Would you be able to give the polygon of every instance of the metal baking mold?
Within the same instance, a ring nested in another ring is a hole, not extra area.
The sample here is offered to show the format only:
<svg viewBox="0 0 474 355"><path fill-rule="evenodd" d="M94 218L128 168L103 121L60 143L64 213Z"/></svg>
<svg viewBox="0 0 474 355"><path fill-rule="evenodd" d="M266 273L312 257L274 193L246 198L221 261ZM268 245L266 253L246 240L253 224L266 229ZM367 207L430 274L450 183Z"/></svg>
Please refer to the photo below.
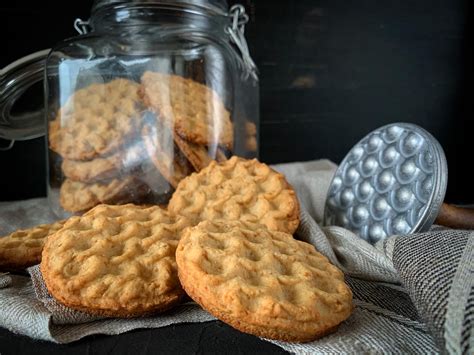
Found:
<svg viewBox="0 0 474 355"><path fill-rule="evenodd" d="M445 195L447 184L447 163L442 147L430 133L417 125L406 123L395 123L378 128L367 135L354 146L340 164L331 182L326 201L324 217L324 224L341 226L352 231L371 244L392 235L428 231L438 214Z"/></svg>

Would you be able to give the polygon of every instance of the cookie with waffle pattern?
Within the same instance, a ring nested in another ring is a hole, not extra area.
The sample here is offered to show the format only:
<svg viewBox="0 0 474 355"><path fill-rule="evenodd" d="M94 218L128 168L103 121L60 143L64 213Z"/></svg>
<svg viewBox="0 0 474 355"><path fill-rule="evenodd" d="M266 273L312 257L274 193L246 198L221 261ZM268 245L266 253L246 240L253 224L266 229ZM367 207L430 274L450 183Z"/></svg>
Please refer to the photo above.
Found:
<svg viewBox="0 0 474 355"><path fill-rule="evenodd" d="M180 76L148 71L143 74L139 93L147 107L151 107L157 114L157 118L162 120L179 135L185 140L202 145L219 144L231 149L233 145L233 125L230 119L230 114L219 95L210 87Z"/></svg>
<svg viewBox="0 0 474 355"><path fill-rule="evenodd" d="M221 162L227 160L227 158L223 151L218 147L216 147L213 158L210 148L206 146L190 142L183 139L178 135L174 135L174 140L176 144L187 159L192 165L196 171L200 171L207 166L214 160Z"/></svg>
<svg viewBox="0 0 474 355"><path fill-rule="evenodd" d="M220 219L229 220L239 220L264 224L270 229L281 231L293 234L299 225L299 204L296 194L283 175L273 170L269 166L254 159L248 160L234 156L220 164L214 161L204 169L187 177L180 182L169 203L168 209L171 213L184 215L198 223L199 221Z"/></svg>
<svg viewBox="0 0 474 355"><path fill-rule="evenodd" d="M179 278L183 287L188 295L214 316L241 331L263 337L279 340L301 342L311 341L336 330L338 325L350 316L353 308L351 289L345 284L343 273L333 265L310 244L295 240L291 235L281 232L268 230L265 226L237 221L204 221L195 227L186 229L183 233L176 252Z"/></svg>
<svg viewBox="0 0 474 355"><path fill-rule="evenodd" d="M165 126L162 122L157 121L156 125L150 124L144 124L142 131L142 135L145 147L149 158L154 165L165 179L175 188L181 180L193 172L194 170L192 166L181 151L176 145L173 136L172 131Z"/></svg>
<svg viewBox="0 0 474 355"><path fill-rule="evenodd" d="M256 152L258 148L257 137L257 128L255 123L254 122L246 121L244 125L245 131L245 148L250 152Z"/></svg>
<svg viewBox="0 0 474 355"><path fill-rule="evenodd" d="M94 159L85 161L77 160L64 159L61 166L64 176L72 180L87 183L92 183L101 182L136 172L139 172L141 165L147 161L147 157L142 141L138 141L108 156L102 157L98 157Z"/></svg>
<svg viewBox="0 0 474 355"><path fill-rule="evenodd" d="M112 180L103 182L98 182L89 184L78 181L74 181L70 179L66 179L62 184L60 188L59 199L61 207L65 210L71 212L82 212L90 209L99 204L104 203L117 204L129 202L136 202L145 196L149 191L148 187L136 177L131 176L120 178L116 178Z"/></svg>
<svg viewBox="0 0 474 355"><path fill-rule="evenodd" d="M41 261L41 254L46 238L61 229L65 222L64 220L48 224L44 224L26 229L18 230L6 236L0 238L0 270L17 270L24 269L30 266L37 264Z"/></svg>
<svg viewBox="0 0 474 355"><path fill-rule="evenodd" d="M184 294L178 280L175 253L181 231L189 225L184 217L171 217L167 211L157 206L139 206L128 204L120 206L99 205L82 216L70 218L61 230L49 238L44 247L40 267L47 289L54 298L65 306L92 314L117 317L127 317L142 316L166 310L179 303Z"/></svg>
<svg viewBox="0 0 474 355"><path fill-rule="evenodd" d="M114 152L122 145L129 136L140 132L136 130L140 119L141 103L138 94L138 83L125 79L116 79L106 83L96 83L75 91L60 109L56 118L49 123L49 144L51 149L66 159L77 160L88 160Z"/></svg>

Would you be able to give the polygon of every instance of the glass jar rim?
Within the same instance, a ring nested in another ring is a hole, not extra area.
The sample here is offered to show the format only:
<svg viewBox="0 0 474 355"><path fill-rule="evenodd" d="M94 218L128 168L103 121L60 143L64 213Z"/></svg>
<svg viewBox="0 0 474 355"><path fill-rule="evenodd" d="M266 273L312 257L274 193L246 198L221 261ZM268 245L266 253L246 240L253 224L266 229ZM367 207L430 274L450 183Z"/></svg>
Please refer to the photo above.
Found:
<svg viewBox="0 0 474 355"><path fill-rule="evenodd" d="M142 5L176 5L185 7L187 6L191 6L203 9L218 14L228 14L228 5L226 0L95 0L92 7L91 14L93 15L97 12L107 7L113 6Z"/></svg>

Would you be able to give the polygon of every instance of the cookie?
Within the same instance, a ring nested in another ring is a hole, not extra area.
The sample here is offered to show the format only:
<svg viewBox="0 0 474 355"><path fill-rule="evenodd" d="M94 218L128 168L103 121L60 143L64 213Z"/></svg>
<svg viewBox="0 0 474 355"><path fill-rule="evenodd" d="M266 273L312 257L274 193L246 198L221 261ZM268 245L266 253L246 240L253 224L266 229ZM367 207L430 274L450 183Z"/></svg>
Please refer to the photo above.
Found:
<svg viewBox="0 0 474 355"><path fill-rule="evenodd" d="M250 121L246 121L244 125L245 127L245 131L247 136L256 136L257 132L257 129L256 124Z"/></svg>
<svg viewBox="0 0 474 355"><path fill-rule="evenodd" d="M175 253L181 231L188 225L185 219L170 217L166 211L157 206L144 207L129 204L120 206L99 205L81 217L72 217L59 232L48 238L43 251L40 267L47 289L54 298L65 306L92 314L115 317L130 317L147 315L168 309L177 304L184 295L177 276Z"/></svg>
<svg viewBox="0 0 474 355"><path fill-rule="evenodd" d="M80 212L85 211L101 203L112 203L117 204L136 201L145 195L147 191L146 187L134 177L127 177L120 179L115 179L108 182L88 184L78 181L66 179L61 186L60 191L60 204L64 210L72 212Z"/></svg>
<svg viewBox="0 0 474 355"><path fill-rule="evenodd" d="M144 73L141 79L140 95L147 106L152 108L158 115L158 117L166 121L168 125L173 128L178 135L190 142L202 145L219 144L231 149L233 144L233 126L230 118L230 114L218 94L207 86L179 76L148 71Z"/></svg>
<svg viewBox="0 0 474 355"><path fill-rule="evenodd" d="M175 188L181 180L193 172L194 170L192 166L183 154L175 144L173 137L172 132L161 123L157 122L157 125L144 125L142 135L146 149L150 159L165 179Z"/></svg>
<svg viewBox="0 0 474 355"><path fill-rule="evenodd" d="M176 257L180 282L188 295L213 315L224 322L243 332L271 339L300 342L311 341L336 330L337 326L351 315L352 309L352 292L345 283L343 273L333 265L310 244L298 241L288 234L269 230L263 226L250 223L221 221L217 222L206 221L184 231L176 252Z"/></svg>
<svg viewBox="0 0 474 355"><path fill-rule="evenodd" d="M250 137L246 137L245 144L245 149L250 152L256 152L258 147L257 140L255 136L248 136Z"/></svg>
<svg viewBox="0 0 474 355"><path fill-rule="evenodd" d="M255 159L247 160L234 156L225 162L219 164L214 161L207 167L198 173L194 173L180 182L169 203L168 210L174 214L181 214L197 222L207 220L223 219L228 220L239 220L264 224L270 229L293 234L298 226L299 222L299 205L296 194L283 175Z"/></svg>
<svg viewBox="0 0 474 355"><path fill-rule="evenodd" d="M179 135L175 135L174 140L176 144L187 159L192 165L196 171L200 171L211 163L211 161L216 160L219 162L224 161L227 159L225 155L220 148L216 148L215 153L215 160L209 154L208 147L201 145L189 142L183 139Z"/></svg>
<svg viewBox="0 0 474 355"><path fill-rule="evenodd" d="M246 121L244 125L245 131L245 149L250 152L256 152L258 147L256 135L257 135L257 129L256 124L250 121Z"/></svg>
<svg viewBox="0 0 474 355"><path fill-rule="evenodd" d="M134 133L140 117L140 109L137 83L124 79L116 79L106 84L93 84L75 92L59 110L58 117L49 123L49 140L50 148L66 159L79 160L89 160L99 156L104 156L114 151L123 144L126 138Z"/></svg>
<svg viewBox="0 0 474 355"><path fill-rule="evenodd" d="M17 270L24 269L30 266L37 264L41 261L41 254L45 240L50 235L61 229L65 221L59 221L54 223L38 225L32 228L22 230L18 230L6 236L0 238L0 270Z"/></svg>
<svg viewBox="0 0 474 355"><path fill-rule="evenodd" d="M100 157L87 161L64 159L61 166L64 175L69 179L86 183L94 183L112 179L121 175L128 174L137 169L146 159L146 154L141 143L137 143L106 157Z"/></svg>

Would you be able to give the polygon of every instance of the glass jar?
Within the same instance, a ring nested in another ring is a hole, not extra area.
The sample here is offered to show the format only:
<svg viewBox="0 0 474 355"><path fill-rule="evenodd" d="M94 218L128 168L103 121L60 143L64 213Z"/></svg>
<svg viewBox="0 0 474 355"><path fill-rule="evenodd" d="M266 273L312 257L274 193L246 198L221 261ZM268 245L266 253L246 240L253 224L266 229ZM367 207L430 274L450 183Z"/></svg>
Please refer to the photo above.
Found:
<svg viewBox="0 0 474 355"><path fill-rule="evenodd" d="M226 1L165 1L161 0L137 1L99 0L94 4L89 21L76 20L75 26L82 35L63 41L51 50L46 61L45 91L48 155L48 195L52 210L61 217L84 212L100 203L122 204L127 202L165 204L176 186L184 177L207 166L212 160L223 161L234 155L252 158L258 155L258 80L255 66L249 55L243 34L248 18L242 5L233 6L228 12Z"/></svg>

